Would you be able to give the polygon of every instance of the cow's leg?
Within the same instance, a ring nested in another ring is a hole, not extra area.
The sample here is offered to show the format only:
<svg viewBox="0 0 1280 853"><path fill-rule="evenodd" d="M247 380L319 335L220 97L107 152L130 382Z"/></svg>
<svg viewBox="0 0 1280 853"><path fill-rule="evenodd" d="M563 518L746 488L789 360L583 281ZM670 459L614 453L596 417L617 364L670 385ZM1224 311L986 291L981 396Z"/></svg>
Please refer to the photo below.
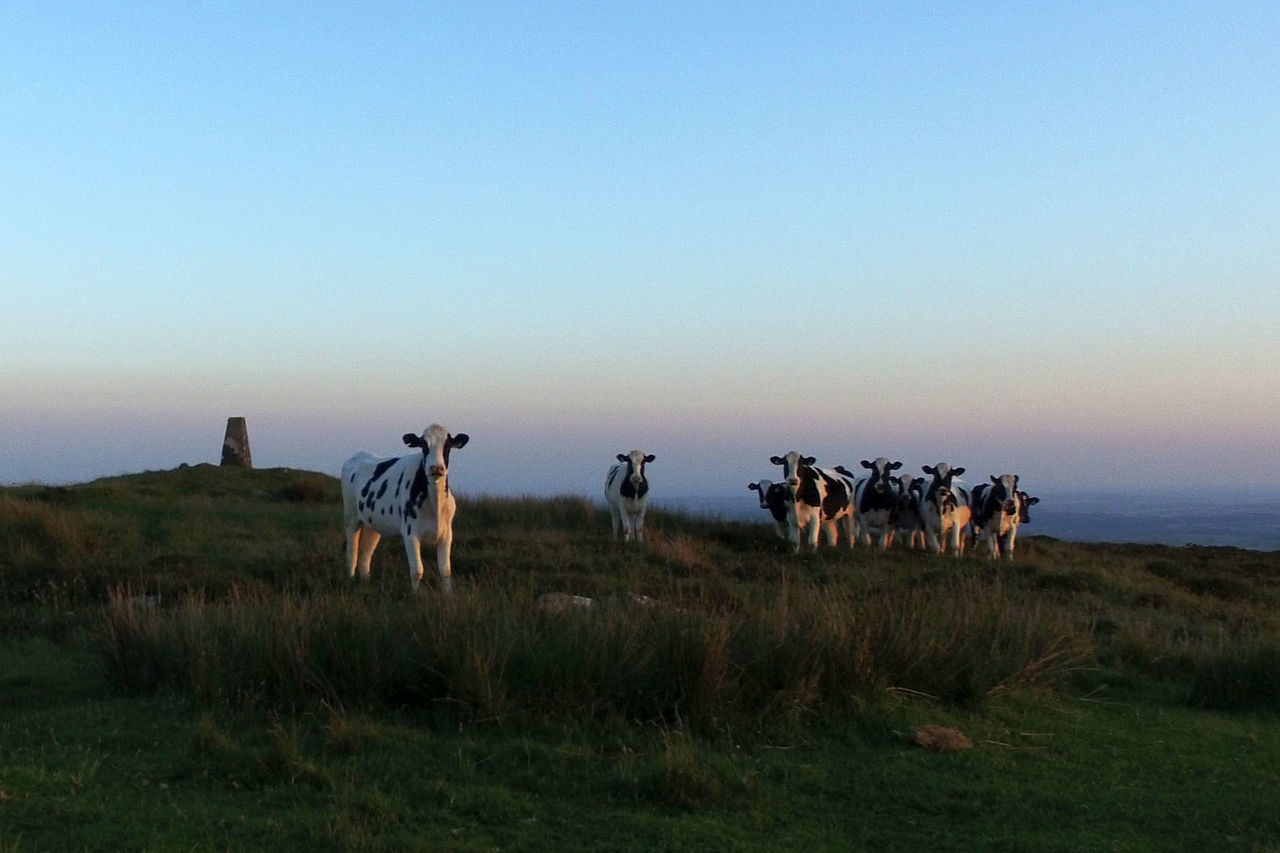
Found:
<svg viewBox="0 0 1280 853"><path fill-rule="evenodd" d="M808 544L811 550L817 550L822 526L820 518L816 514L811 521L807 529L807 534Z"/></svg>
<svg viewBox="0 0 1280 853"><path fill-rule="evenodd" d="M361 579L367 581L370 576L372 555L381 539L381 534L375 530L364 526L358 531L356 539L357 545L357 556L356 563Z"/></svg>
<svg viewBox="0 0 1280 853"><path fill-rule="evenodd" d="M403 537L407 560L411 589L414 593L418 590L424 570L421 558L420 542L415 536L405 535Z"/></svg>
<svg viewBox="0 0 1280 853"><path fill-rule="evenodd" d="M644 525L645 521L646 507L642 506L633 519L632 526L634 533L634 539L639 542L644 542Z"/></svg>
<svg viewBox="0 0 1280 853"><path fill-rule="evenodd" d="M950 546L953 556L958 558L962 553L962 542L963 538L961 526L957 524L952 524L950 531Z"/></svg>
<svg viewBox="0 0 1280 853"><path fill-rule="evenodd" d="M616 542L625 531L625 524L622 510L619 506L610 504L610 514L612 533L612 537Z"/></svg>
<svg viewBox="0 0 1280 853"><path fill-rule="evenodd" d="M844 519L844 525L845 536L847 540L847 547L851 549L855 547L856 543L857 526L854 516L850 515Z"/></svg>
<svg viewBox="0 0 1280 853"><path fill-rule="evenodd" d="M361 531L359 526L352 527L348 526L346 530L346 535L345 540L346 548L345 553L348 572L350 577L354 579L356 575L357 560L358 554L358 542L360 538Z"/></svg>
<svg viewBox="0 0 1280 853"><path fill-rule="evenodd" d="M1007 534L1006 541L1002 546L1003 552L1003 556L1010 561L1013 561L1015 543L1017 532L1017 526L1010 528Z"/></svg>
<svg viewBox="0 0 1280 853"><path fill-rule="evenodd" d="M437 569L441 582L441 591L446 594L451 593L451 559L452 531L449 527L441 532L436 544Z"/></svg>

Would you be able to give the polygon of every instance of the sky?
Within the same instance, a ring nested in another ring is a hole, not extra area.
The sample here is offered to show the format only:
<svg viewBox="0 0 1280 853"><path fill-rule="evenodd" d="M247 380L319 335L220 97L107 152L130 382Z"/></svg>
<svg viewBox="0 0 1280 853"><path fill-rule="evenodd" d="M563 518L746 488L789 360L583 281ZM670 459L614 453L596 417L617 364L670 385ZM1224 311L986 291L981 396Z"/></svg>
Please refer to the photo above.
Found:
<svg viewBox="0 0 1280 853"><path fill-rule="evenodd" d="M452 457L451 481L462 494L599 494L617 452L652 452L652 494L747 494L745 483L778 472L767 459L795 448L832 467L886 455L914 469L943 460L967 467L969 481L1015 472L1030 489L1269 489L1280 480L1280 5L1271 2L825 3L29 2L0 9L0 483L62 483L218 460L227 417L246 417L254 465L336 472L352 452L406 453L399 436L437 421L472 440Z"/></svg>

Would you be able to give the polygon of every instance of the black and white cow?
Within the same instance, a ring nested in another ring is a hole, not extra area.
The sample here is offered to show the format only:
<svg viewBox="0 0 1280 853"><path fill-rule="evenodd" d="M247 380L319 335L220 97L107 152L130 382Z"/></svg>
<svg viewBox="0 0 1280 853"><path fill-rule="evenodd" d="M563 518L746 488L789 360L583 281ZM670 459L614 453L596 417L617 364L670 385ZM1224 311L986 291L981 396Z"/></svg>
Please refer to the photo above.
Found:
<svg viewBox="0 0 1280 853"><path fill-rule="evenodd" d="M899 502L898 487L892 480L892 471L902 468L902 462L879 457L873 461L861 460L860 465L871 473L856 480L854 495L856 526L861 541L869 546L875 540L882 550L891 544L895 529L897 511ZM851 478L853 473L841 467L837 467L837 471Z"/></svg>
<svg viewBox="0 0 1280 853"><path fill-rule="evenodd" d="M923 521L920 510L923 499L924 478L903 476L892 478L898 487L898 505L895 538L901 540L908 549L924 549L926 542Z"/></svg>
<svg viewBox="0 0 1280 853"><path fill-rule="evenodd" d="M369 578L372 554L383 535L398 534L403 538L412 590L417 590L423 574L421 545L435 545L437 566L443 592L451 591L451 551L456 504L448 483L450 450L464 447L470 438L464 433L452 436L442 425L434 424L420 435L406 433L402 439L407 446L421 450L400 457L380 458L364 452L358 453L343 463L341 475L348 571L351 577Z"/></svg>
<svg viewBox="0 0 1280 853"><path fill-rule="evenodd" d="M924 465L921 470L932 477L924 489L920 505L920 512L927 545L934 553L941 553L948 545L957 557L964 551L971 514L969 494L957 479L966 470L962 467L952 467L948 462L939 462L936 466Z"/></svg>
<svg viewBox="0 0 1280 853"><path fill-rule="evenodd" d="M605 497L610 510L612 533L615 540L621 535L623 541L643 541L644 525L649 487L645 469L647 464L655 460L655 455L633 450L629 454L617 453L618 463L610 467L605 480Z"/></svg>
<svg viewBox="0 0 1280 853"><path fill-rule="evenodd" d="M983 484L975 488L972 497L972 510L975 535L986 542L992 558L1004 557L1012 561L1018 529L1024 513L1018 487L1018 475L1005 474L1000 476L992 475L990 484Z"/></svg>
<svg viewBox="0 0 1280 853"><path fill-rule="evenodd" d="M772 456L770 462L783 467L788 533L794 551L799 552L801 545L801 535L803 530L809 546L816 549L821 531L825 531L828 544L835 545L838 541L838 529L843 527L849 546L853 547L855 540L854 513L852 501L853 481L829 470L814 467L815 457L804 456L795 450L783 456Z"/></svg>
<svg viewBox="0 0 1280 853"><path fill-rule="evenodd" d="M787 539L787 515L788 511L787 502L787 491L783 483L775 483L768 479L762 479L756 482L748 484L748 489L758 492L760 508L768 511L773 519L778 536L783 539Z"/></svg>

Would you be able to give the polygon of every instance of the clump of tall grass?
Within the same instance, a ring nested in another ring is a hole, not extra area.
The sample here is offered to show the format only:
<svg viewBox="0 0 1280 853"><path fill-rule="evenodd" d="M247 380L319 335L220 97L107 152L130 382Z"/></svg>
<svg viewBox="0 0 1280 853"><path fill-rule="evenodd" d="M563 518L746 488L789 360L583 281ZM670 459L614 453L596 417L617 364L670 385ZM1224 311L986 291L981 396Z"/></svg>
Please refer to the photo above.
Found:
<svg viewBox="0 0 1280 853"><path fill-rule="evenodd" d="M1055 678L1088 655L1087 637L1059 618L988 580L959 580L940 588L861 594L839 587L798 586L771 604L727 610L689 598L657 603L624 596L558 612L539 609L529 590L467 587L448 597L392 598L358 591L307 598L245 593L218 602L196 596L171 609L144 606L123 591L107 606L100 643L111 678L123 688L139 691L173 686L206 701L226 700L275 706L322 703L332 706L379 707L404 705L446 707L477 721L540 717L611 718L715 726L732 720L796 720L859 711L898 689L971 705L1006 688Z"/></svg>

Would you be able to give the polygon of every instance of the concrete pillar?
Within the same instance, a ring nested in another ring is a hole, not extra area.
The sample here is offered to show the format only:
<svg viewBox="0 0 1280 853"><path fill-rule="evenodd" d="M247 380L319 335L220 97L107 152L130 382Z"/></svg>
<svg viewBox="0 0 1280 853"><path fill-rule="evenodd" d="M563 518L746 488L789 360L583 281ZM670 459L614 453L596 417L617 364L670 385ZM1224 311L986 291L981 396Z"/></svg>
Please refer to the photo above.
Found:
<svg viewBox="0 0 1280 853"><path fill-rule="evenodd" d="M246 420L244 417L229 417L227 423L221 458L221 466L252 467Z"/></svg>

